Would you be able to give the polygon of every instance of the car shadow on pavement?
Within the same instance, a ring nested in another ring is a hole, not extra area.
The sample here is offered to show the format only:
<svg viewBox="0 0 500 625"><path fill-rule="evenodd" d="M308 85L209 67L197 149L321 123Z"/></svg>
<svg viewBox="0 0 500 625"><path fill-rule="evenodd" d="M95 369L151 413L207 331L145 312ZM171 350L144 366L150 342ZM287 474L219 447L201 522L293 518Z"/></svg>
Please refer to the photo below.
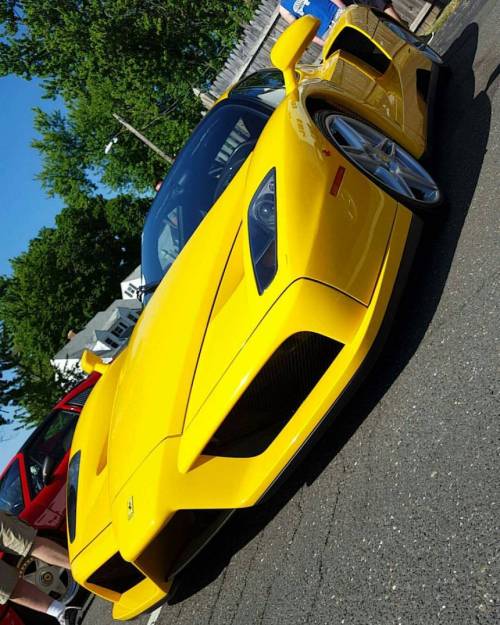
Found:
<svg viewBox="0 0 500 625"><path fill-rule="evenodd" d="M363 383L362 392L358 392L314 447L314 453L308 455L276 493L263 504L251 509L238 511L207 547L177 578L174 593L168 603L178 603L193 595L216 579L228 564L232 556L258 535L273 518L302 487L313 483L349 440L394 382L416 351L426 332L439 304L482 167L490 129L491 106L487 91L494 83L498 70L493 73L485 85L486 90L477 93L473 65L478 45L478 24L469 24L444 55L449 71L437 97L434 140L434 174L445 194L447 215L444 222L429 224L425 230L408 281L410 287L405 290L388 340L373 369Z"/></svg>

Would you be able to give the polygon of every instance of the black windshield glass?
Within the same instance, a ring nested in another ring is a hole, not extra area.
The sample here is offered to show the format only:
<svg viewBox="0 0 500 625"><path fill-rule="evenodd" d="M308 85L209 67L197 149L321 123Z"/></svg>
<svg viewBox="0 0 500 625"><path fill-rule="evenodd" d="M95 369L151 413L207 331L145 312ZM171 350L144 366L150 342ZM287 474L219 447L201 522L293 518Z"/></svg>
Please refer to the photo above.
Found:
<svg viewBox="0 0 500 625"><path fill-rule="evenodd" d="M275 109L285 96L284 80L282 72L276 69L262 69L248 76L236 85L230 92L230 97L241 96L258 99Z"/></svg>
<svg viewBox="0 0 500 625"><path fill-rule="evenodd" d="M21 479L19 467L19 462L16 460L10 467L0 483L0 509L14 515L20 514L24 508L24 504L22 492Z"/></svg>
<svg viewBox="0 0 500 625"><path fill-rule="evenodd" d="M201 221L222 193L253 149L270 115L267 109L225 100L211 111L198 126L177 158L152 205L144 227L142 245L142 268L146 284L154 284L160 281Z"/></svg>

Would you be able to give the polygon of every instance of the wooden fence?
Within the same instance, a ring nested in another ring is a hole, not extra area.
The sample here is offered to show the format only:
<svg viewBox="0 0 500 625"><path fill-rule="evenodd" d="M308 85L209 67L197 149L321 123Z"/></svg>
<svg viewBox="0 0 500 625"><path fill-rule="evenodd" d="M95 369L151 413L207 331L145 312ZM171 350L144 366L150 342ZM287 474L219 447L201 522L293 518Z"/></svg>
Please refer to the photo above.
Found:
<svg viewBox="0 0 500 625"><path fill-rule="evenodd" d="M279 6L277 0L262 0L251 21L245 29L241 39L230 54L223 68L206 92L198 93L205 106L209 108L213 103L227 88L240 79L257 70L270 66L270 51L275 41L288 25L279 15ZM439 13L450 0L435 0L431 2L423 0L393 0L393 4L400 16L415 28L433 10L434 14ZM303 57L305 63L313 61L320 54L320 47L313 43Z"/></svg>

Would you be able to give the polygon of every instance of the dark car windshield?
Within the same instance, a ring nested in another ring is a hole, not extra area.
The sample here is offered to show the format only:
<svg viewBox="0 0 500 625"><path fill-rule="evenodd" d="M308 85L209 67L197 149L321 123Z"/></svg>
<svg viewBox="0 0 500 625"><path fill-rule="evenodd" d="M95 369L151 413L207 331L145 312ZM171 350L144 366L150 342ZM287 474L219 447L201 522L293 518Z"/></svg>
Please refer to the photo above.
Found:
<svg viewBox="0 0 500 625"><path fill-rule="evenodd" d="M143 232L142 249L142 268L146 285L156 284L160 281L197 227L240 168L254 147L271 113L270 109L256 102L224 100L206 115L195 130L174 163L150 209Z"/></svg>
<svg viewBox="0 0 500 625"><path fill-rule="evenodd" d="M249 97L258 99L275 109L285 96L285 88L283 74L280 70L274 69L262 69L247 76L234 87L230 93L230 97L241 96Z"/></svg>
<svg viewBox="0 0 500 625"><path fill-rule="evenodd" d="M20 469L18 460L16 460L10 467L0 482L0 509L14 515L20 514L24 508L24 504L22 492Z"/></svg>

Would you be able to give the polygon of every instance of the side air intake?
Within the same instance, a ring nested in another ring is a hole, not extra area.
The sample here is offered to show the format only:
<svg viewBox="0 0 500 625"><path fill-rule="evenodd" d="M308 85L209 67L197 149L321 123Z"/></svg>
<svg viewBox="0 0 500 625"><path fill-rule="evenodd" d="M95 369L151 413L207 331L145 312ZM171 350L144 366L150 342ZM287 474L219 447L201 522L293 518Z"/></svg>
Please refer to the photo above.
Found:
<svg viewBox="0 0 500 625"><path fill-rule="evenodd" d="M300 332L289 337L274 353L257 375L243 394L205 448L202 454L229 457L252 457L260 454L267 448L292 417L339 353L343 345L325 336L310 332Z"/></svg>
<svg viewBox="0 0 500 625"><path fill-rule="evenodd" d="M381 74L384 74L390 66L390 59L365 35L353 28L345 27L332 44L328 51L326 59L339 50L347 53L362 61Z"/></svg>
<svg viewBox="0 0 500 625"><path fill-rule="evenodd" d="M144 575L134 566L130 563L125 561L118 552L116 553L87 579L87 583L111 590L121 594L127 591L145 579Z"/></svg>

